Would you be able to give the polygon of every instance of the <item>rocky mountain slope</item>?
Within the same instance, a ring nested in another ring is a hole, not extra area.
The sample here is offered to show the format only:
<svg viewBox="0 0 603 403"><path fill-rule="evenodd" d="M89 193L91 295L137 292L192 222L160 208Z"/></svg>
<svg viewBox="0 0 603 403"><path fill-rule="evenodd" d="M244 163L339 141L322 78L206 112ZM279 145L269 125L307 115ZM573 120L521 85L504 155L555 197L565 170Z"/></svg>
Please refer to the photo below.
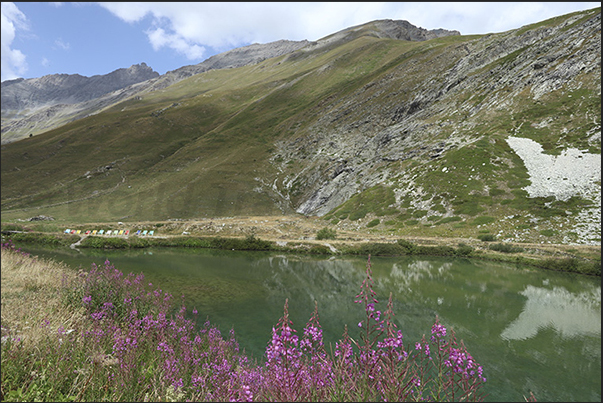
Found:
<svg viewBox="0 0 603 403"><path fill-rule="evenodd" d="M108 102L102 111L34 137L2 146L2 218L30 216L33 211L71 221L192 219L203 217L298 214L322 217L324 224L346 232L361 228L390 236L409 234L458 237L489 235L499 240L600 244L600 96L601 59L600 8L559 17L499 34L463 36L453 31L426 31L402 21L382 20L347 29L311 43L283 42L238 49L229 54L118 90L125 95L119 103Z"/></svg>
<svg viewBox="0 0 603 403"><path fill-rule="evenodd" d="M32 134L37 134L67 122L75 117L75 112L80 111L80 116L95 112L94 108L77 107L78 104L91 105L90 101L135 84L158 77L158 73L144 63L125 68L121 68L105 75L98 75L91 77L87 77L76 74L54 74L38 78L9 80L1 83L2 143L13 141Z"/></svg>
<svg viewBox="0 0 603 403"><path fill-rule="evenodd" d="M19 79L2 82L2 145L31 135L36 135L70 122L100 112L105 108L132 96L139 96L143 93L162 89L187 77L213 69L234 68L256 63L266 59L288 53L306 45L307 41L287 41L283 40L263 45L255 44L225 52L211 57L205 61L196 65L183 67L167 73L161 76L144 63L125 69L120 69L108 74L88 78L78 75L57 74L29 80Z"/></svg>
<svg viewBox="0 0 603 403"><path fill-rule="evenodd" d="M106 75L95 76L90 78L78 75L56 74L28 80L21 79L11 80L2 83L2 145L31 135L35 135L60 126L68 122L100 112L106 107L133 96L139 96L146 92L160 90L185 78L214 69L235 68L258 63L267 59L289 53L308 46L315 48L334 41L343 42L351 40L361 27L352 27L317 42L280 40L266 44L254 44L235 49L215 55L196 65L185 66L160 76L144 63L125 69L119 69ZM428 30L416 27L406 21L383 20L375 22L370 34L382 38L389 38L413 41L422 41L448 35L460 35L459 31L437 30Z"/></svg>

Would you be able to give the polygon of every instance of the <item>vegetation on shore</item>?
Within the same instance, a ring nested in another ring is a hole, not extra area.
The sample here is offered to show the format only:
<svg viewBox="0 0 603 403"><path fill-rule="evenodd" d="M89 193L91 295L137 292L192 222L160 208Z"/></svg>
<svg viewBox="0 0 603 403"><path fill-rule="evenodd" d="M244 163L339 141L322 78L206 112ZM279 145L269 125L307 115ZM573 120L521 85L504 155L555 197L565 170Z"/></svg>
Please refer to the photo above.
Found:
<svg viewBox="0 0 603 403"><path fill-rule="evenodd" d="M403 239L398 239L394 242L348 242L337 244L337 249L323 241L336 239L336 231L322 229L317 233L316 240L321 242L302 241L276 242L261 239L253 234L245 237L196 236L186 235L179 236L147 237L132 236L126 237L88 236L83 239L78 235L29 232L16 232L8 233L3 226L3 233L17 243L23 242L54 246L67 246L81 240L77 247L82 248L115 249L131 249L153 247L177 247L208 248L228 250L269 251L302 253L322 255L354 255L395 256L416 255L461 257L485 259L524 265L550 270L570 272L597 276L601 275L601 255L581 256L562 254L549 255L537 254L527 254L529 249L505 243L494 243L495 237L483 237L480 248L459 241L455 246L445 245L422 245Z"/></svg>
<svg viewBox="0 0 603 403"><path fill-rule="evenodd" d="M171 295L145 281L143 275L131 273L125 276L108 261L87 271L74 272L53 261L38 260L16 249L11 242L2 244L2 401L379 401L413 401L426 400L449 401L482 401L485 372L460 341L436 319L430 334L417 341L402 341L402 333L394 323L391 296L383 312L377 308L378 301L372 287L370 256L367 264L366 275L354 302L364 305L366 317L358 323L359 338L355 341L346 327L333 352L328 352L323 342L317 306L299 337L288 317L288 304L286 300L283 316L274 327L263 359L252 361L240 350L232 329L226 337L207 321L202 325L184 316L188 308L183 303L176 304Z"/></svg>

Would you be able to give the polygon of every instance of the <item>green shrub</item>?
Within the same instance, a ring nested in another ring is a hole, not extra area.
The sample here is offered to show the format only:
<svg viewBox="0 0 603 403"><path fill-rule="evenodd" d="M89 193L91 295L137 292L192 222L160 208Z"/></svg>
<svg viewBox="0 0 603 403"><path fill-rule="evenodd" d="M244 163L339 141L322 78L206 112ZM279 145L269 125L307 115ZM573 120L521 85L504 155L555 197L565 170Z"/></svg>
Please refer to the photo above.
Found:
<svg viewBox="0 0 603 403"><path fill-rule="evenodd" d="M474 250L474 248L470 246L463 243L459 243L457 248L456 251L456 255L461 256L469 256Z"/></svg>
<svg viewBox="0 0 603 403"><path fill-rule="evenodd" d="M492 250L505 253L519 253L524 251L524 248L511 245L511 244L498 243L489 246L489 249Z"/></svg>
<svg viewBox="0 0 603 403"><path fill-rule="evenodd" d="M489 190L489 195L492 196L498 196L506 193L505 191L497 188L493 188Z"/></svg>
<svg viewBox="0 0 603 403"><path fill-rule="evenodd" d="M350 214L349 219L354 221L357 220L364 218L368 212L369 212L367 208L363 208L356 210Z"/></svg>
<svg viewBox="0 0 603 403"><path fill-rule="evenodd" d="M308 253L313 254L322 254L320 255L332 254L331 250L327 247L324 245L312 245L310 249L308 249Z"/></svg>
<svg viewBox="0 0 603 403"><path fill-rule="evenodd" d="M546 230L541 230L540 233L541 234L548 237L553 236L557 234L557 231L550 229L544 229Z"/></svg>
<svg viewBox="0 0 603 403"><path fill-rule="evenodd" d="M12 233L10 236L13 241L18 242L34 243L52 246L67 246L73 243L78 241L80 237L76 235L67 235L32 233L26 232L28 233Z"/></svg>
<svg viewBox="0 0 603 403"><path fill-rule="evenodd" d="M540 263L539 266L548 269L569 272L574 272L591 275L601 276L601 262L597 261L593 262L585 261L575 258L562 258L564 259L549 258Z"/></svg>
<svg viewBox="0 0 603 403"><path fill-rule="evenodd" d="M116 249L126 249L130 247L128 240L124 238L116 238L108 237L110 238L91 236L89 236L81 242L79 246L86 248L93 248Z"/></svg>
<svg viewBox="0 0 603 403"><path fill-rule="evenodd" d="M425 216L427 214L427 210L415 210L412 214L413 217L416 218L421 218Z"/></svg>
<svg viewBox="0 0 603 403"><path fill-rule="evenodd" d="M417 250L417 245L409 241L403 239L398 239L397 244L403 249L404 253L409 255L414 254Z"/></svg>
<svg viewBox="0 0 603 403"><path fill-rule="evenodd" d="M331 239L335 239L337 234L336 235L336 230L325 227L318 231L316 235L316 239L318 240Z"/></svg>
<svg viewBox="0 0 603 403"><path fill-rule="evenodd" d="M365 226L368 228L373 227L379 224L380 223L380 219L375 219L371 221Z"/></svg>
<svg viewBox="0 0 603 403"><path fill-rule="evenodd" d="M255 237L254 235L251 235L244 239L244 240L232 238L225 238L217 237L210 240L210 244L212 248L220 249L243 250L270 250L272 245L269 241L265 241Z"/></svg>
<svg viewBox="0 0 603 403"><path fill-rule="evenodd" d="M496 236L491 234L481 234L483 235L478 235L478 237L477 238L485 242L489 242L494 241L496 240Z"/></svg>
<svg viewBox="0 0 603 403"><path fill-rule="evenodd" d="M398 244L394 243L371 243L359 246L358 253L362 255L385 256L393 256L402 255L406 254L403 247Z"/></svg>
<svg viewBox="0 0 603 403"><path fill-rule="evenodd" d="M420 255L437 256L454 256L457 254L455 248L448 246L417 246L416 254Z"/></svg>
<svg viewBox="0 0 603 403"><path fill-rule="evenodd" d="M449 216L451 217L447 217L443 218L435 224L445 224L445 223L461 221L462 219L461 217L457 216Z"/></svg>

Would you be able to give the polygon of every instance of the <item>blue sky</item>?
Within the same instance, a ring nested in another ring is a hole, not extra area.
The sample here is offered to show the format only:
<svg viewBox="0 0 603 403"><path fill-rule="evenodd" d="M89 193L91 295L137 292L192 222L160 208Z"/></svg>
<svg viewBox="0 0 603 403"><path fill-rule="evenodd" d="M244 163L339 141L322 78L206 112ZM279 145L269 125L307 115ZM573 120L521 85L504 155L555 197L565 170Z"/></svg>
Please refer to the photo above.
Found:
<svg viewBox="0 0 603 403"><path fill-rule="evenodd" d="M601 2L519 2L511 3L495 2L473 3L449 2L440 3L370 2L251 3L247 2L226 3L188 2L98 3L2 2L1 81L18 77L31 78L60 73L90 76L109 73L117 69L144 62L160 74L187 65L197 64L218 53L254 43L266 43L282 39L297 40L316 40L345 28L378 19L408 20L413 25L428 29L442 28L460 31L462 35L502 32L553 17L576 11L600 7Z"/></svg>

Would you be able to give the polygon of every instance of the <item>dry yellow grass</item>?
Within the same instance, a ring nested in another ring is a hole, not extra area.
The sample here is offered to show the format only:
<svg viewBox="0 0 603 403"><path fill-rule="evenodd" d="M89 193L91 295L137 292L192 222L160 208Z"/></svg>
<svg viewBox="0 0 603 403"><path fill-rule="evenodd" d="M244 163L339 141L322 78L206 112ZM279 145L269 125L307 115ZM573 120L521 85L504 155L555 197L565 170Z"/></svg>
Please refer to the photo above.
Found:
<svg viewBox="0 0 603 403"><path fill-rule="evenodd" d="M18 252L7 250L1 250L1 315L2 337L8 336L18 338L27 346L34 346L44 337L51 333L56 333L61 326L64 330L76 329L83 318L83 311L68 307L61 303L61 281L73 279L77 273L60 263L25 256Z"/></svg>

